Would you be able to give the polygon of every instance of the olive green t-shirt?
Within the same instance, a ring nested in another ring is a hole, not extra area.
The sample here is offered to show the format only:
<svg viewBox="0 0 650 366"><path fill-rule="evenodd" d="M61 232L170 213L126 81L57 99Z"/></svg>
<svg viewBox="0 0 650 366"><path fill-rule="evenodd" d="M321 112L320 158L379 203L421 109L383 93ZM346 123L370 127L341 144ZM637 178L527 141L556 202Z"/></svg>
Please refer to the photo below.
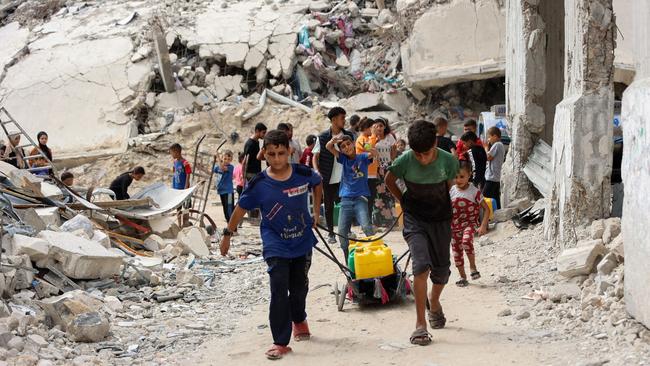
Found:
<svg viewBox="0 0 650 366"><path fill-rule="evenodd" d="M427 165L422 165L416 158L412 150L406 152L396 159L388 169L396 177L404 180L407 189L403 196L402 204L404 212L415 216L424 221L442 221L451 219L452 212L447 181L454 179L459 168L459 161L451 154L438 148L438 154L435 160Z"/></svg>

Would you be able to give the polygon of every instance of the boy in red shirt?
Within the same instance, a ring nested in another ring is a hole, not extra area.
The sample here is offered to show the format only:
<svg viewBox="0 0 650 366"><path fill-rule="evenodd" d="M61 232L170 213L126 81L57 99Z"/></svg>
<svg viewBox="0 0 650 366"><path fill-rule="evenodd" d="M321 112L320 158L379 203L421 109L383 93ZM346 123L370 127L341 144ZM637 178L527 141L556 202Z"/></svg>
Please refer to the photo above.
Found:
<svg viewBox="0 0 650 366"><path fill-rule="evenodd" d="M457 143L456 148L455 154L459 160L466 160L465 153L469 150L460 139ZM474 132L478 136L477 129L477 124L475 120L470 119L464 123L463 133L470 132ZM476 146L483 147L483 144L479 136L477 138L475 144Z"/></svg>

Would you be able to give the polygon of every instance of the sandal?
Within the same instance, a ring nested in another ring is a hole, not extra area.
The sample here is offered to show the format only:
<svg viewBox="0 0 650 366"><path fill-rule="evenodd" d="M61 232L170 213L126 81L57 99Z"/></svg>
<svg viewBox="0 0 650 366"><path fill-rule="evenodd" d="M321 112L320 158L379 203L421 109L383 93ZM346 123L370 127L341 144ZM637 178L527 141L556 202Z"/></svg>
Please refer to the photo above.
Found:
<svg viewBox="0 0 650 366"><path fill-rule="evenodd" d="M310 340L311 335L309 329L307 321L305 320L304 322L298 323L293 322L292 325L292 329L294 336L294 340L298 342L301 341L306 341Z"/></svg>
<svg viewBox="0 0 650 366"><path fill-rule="evenodd" d="M481 278L481 275L479 271L473 271L472 273L471 271L471 276L472 280L476 280Z"/></svg>
<svg viewBox="0 0 650 366"><path fill-rule="evenodd" d="M410 343L416 345L424 346L429 345L432 341L431 336L427 331L426 329L422 328L418 328L411 334L410 339Z"/></svg>
<svg viewBox="0 0 650 366"><path fill-rule="evenodd" d="M430 312L429 310L428 317L429 323L432 329L440 329L444 328L446 323L446 319L442 310L443 309L441 309L436 312Z"/></svg>
<svg viewBox="0 0 650 366"><path fill-rule="evenodd" d="M458 287L465 287L469 285L469 283L466 279L462 278L460 280L455 283Z"/></svg>
<svg viewBox="0 0 650 366"><path fill-rule="evenodd" d="M265 355L266 355L267 359L272 360L278 360L282 358L282 357L292 351L291 347L286 346L276 345L274 344L270 349L266 351Z"/></svg>

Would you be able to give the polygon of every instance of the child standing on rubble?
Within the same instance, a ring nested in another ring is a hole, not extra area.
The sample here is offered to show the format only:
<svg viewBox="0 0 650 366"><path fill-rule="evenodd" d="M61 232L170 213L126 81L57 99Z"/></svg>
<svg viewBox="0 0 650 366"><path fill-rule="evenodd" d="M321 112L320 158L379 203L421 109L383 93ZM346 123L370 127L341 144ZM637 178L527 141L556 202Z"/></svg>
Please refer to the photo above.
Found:
<svg viewBox="0 0 650 366"><path fill-rule="evenodd" d="M217 174L216 185L217 193L220 197L225 219L228 222L234 209L234 196L233 177L234 167L231 163L233 159L233 154L231 150L226 150L221 157L217 154L219 164L214 167L213 172Z"/></svg>
<svg viewBox="0 0 650 366"><path fill-rule="evenodd" d="M356 218L366 236L370 236L374 233L370 220L368 206L368 199L370 192L368 185L368 166L376 158L377 154L376 149L371 149L369 153L364 152L356 154L354 143L348 135L341 136L332 138L326 145L327 150L331 152L335 158L343 167L339 192L340 202L340 207L338 227L339 241L344 254L345 261L347 261L349 250L349 241L346 237L350 231L353 219ZM338 145L339 151L334 147Z"/></svg>
<svg viewBox="0 0 650 366"><path fill-rule="evenodd" d="M485 175L486 179L485 185L483 191L484 196L495 199L498 208L501 208L500 201L500 182L502 166L505 158L505 148L501 140L501 130L496 127L490 127L487 132L487 136L489 145L486 148L488 164Z"/></svg>
<svg viewBox="0 0 650 366"><path fill-rule="evenodd" d="M408 130L408 140L410 148L392 163L385 178L386 186L400 203L403 210L404 225L403 234L412 255L412 271L414 275L414 291L417 317L415 329L410 338L410 343L418 345L427 345L431 343L431 336L428 332L425 315L427 298L430 305L428 317L430 326L435 330L445 327L446 321L440 301L441 293L448 281L450 273L450 252L452 211L449 191L458 170L458 161L453 155L436 147L436 126L431 122L420 120L412 123ZM402 179L407 187L404 194L397 184L397 179ZM428 277L433 283L431 294L427 294Z"/></svg>
<svg viewBox="0 0 650 366"><path fill-rule="evenodd" d="M260 231L263 244L263 256L267 264L271 290L270 309L269 315L273 344L265 354L268 359L279 359L291 351L289 344L292 333L296 341L310 340L310 334L305 309L308 290L308 272L311 265L312 249L317 242L312 228L319 219L322 191L322 178L311 169L303 165L289 163L290 143L286 133L276 130L270 132L264 137L263 154L269 166L249 182L240 199L223 234L220 249L222 255L226 255L230 247L230 238L247 211L257 208L261 210L262 221ZM312 218L308 208L308 193L313 190L314 201Z"/></svg>
<svg viewBox="0 0 650 366"><path fill-rule="evenodd" d="M183 158L182 153L182 147L177 142L170 147L170 154L174 160L173 161L173 166L172 170L173 174L172 181L172 188L175 189L180 190L189 188L190 184L189 176L192 172L191 165L187 160Z"/></svg>
<svg viewBox="0 0 650 366"><path fill-rule="evenodd" d="M481 191L475 186L469 183L469 179L472 173L472 165L467 161L462 161L455 180L455 185L451 187L450 194L452 205L452 252L455 264L459 272L461 279L455 283L458 287L466 287L468 284L467 277L464 266L464 252L467 256L470 264L471 278L475 280L481 277L480 273L477 269L473 244L479 217L480 210L483 209L484 214L478 231L479 235L483 235L487 232L487 228L489 217L489 209L487 204L484 200Z"/></svg>

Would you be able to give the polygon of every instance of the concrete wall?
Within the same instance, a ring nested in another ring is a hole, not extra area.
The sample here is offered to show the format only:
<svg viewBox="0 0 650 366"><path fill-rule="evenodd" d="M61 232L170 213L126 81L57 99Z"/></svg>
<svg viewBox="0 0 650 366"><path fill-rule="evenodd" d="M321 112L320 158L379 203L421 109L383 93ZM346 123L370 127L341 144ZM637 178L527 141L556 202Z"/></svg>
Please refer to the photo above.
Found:
<svg viewBox="0 0 650 366"><path fill-rule="evenodd" d="M650 211L650 142L650 44L646 41L650 35L650 4L645 0L632 0L636 14L634 22L637 50L638 70L635 81L624 93L622 107L622 116L624 121L624 147L622 171L625 188L622 228L625 246L625 298L628 312L650 328L650 287L647 282L650 277L650 268L647 264L650 260Z"/></svg>
<svg viewBox="0 0 650 366"><path fill-rule="evenodd" d="M455 0L447 4L435 5L415 23L410 37L402 47L402 62L407 82L415 86L426 88L464 81L488 78L505 75L505 9L499 7L495 0Z"/></svg>
<svg viewBox="0 0 650 366"><path fill-rule="evenodd" d="M506 61L506 7L499 7L497 0L453 0L446 4L435 5L416 22L410 37L402 46L402 62L407 83L423 88L438 86L470 80L482 79L505 75ZM634 64L632 17L635 11L630 0L613 0L619 34L617 41L614 81L628 84L632 81ZM540 14L550 29L562 29L563 16L561 0L538 0L539 4L534 6L535 1L527 1L528 6L536 8L535 12ZM554 75L561 75L563 71L560 63L553 61L547 64L551 82L548 88L551 98L542 102L549 119L554 117L549 113L561 98L559 83ZM562 43L561 34L549 34L547 56L554 61L562 52ZM543 136L548 143L552 134L552 129L546 129ZM552 126L551 119L548 126Z"/></svg>
<svg viewBox="0 0 650 366"><path fill-rule="evenodd" d="M564 85L564 51L565 44L564 33L564 13L556 10L564 8L564 0L541 0L538 7L540 15L545 23L545 59L546 71L545 92L540 99L540 103L544 111L545 119L545 126L543 132L540 137L551 146L553 139L553 128L555 109L557 104L563 99Z"/></svg>
<svg viewBox="0 0 650 366"><path fill-rule="evenodd" d="M614 96L613 81L614 67L615 27L611 0L567 0L565 4L565 79L564 98L557 107L555 115L552 163L554 175L554 183L544 221L547 240L555 239L562 247L572 246L577 242L576 227L610 215L611 189L610 179L612 164L612 127Z"/></svg>

